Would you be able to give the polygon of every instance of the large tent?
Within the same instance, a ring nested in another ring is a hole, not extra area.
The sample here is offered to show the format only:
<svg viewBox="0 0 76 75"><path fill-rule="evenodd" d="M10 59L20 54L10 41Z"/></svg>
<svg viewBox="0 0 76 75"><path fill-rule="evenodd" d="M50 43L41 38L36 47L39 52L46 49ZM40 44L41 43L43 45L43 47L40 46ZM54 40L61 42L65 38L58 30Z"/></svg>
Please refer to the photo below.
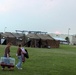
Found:
<svg viewBox="0 0 76 75"><path fill-rule="evenodd" d="M59 46L59 41L57 41L50 36L51 35L45 34L40 34L30 33L28 34L27 35L28 39L29 39L28 43L28 47L31 47L29 46L33 47L37 47L41 48L41 47L43 48L46 47L44 48L51 47L53 48L54 47L58 48Z"/></svg>
<svg viewBox="0 0 76 75"><path fill-rule="evenodd" d="M9 41L10 42L14 45L16 45L20 44L25 45L26 39L26 38L25 34L19 33L17 33L5 32L6 33L2 33L1 36L1 44L2 44L6 45Z"/></svg>

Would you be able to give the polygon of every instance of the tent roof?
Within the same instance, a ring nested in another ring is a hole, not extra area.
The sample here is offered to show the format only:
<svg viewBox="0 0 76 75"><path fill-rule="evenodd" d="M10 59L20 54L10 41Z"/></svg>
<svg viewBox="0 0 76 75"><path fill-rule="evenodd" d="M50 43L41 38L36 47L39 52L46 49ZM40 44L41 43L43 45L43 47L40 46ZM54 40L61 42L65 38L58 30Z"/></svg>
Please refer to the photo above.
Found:
<svg viewBox="0 0 76 75"><path fill-rule="evenodd" d="M30 33L26 35L28 38L35 39L40 39L37 35L33 33Z"/></svg>
<svg viewBox="0 0 76 75"><path fill-rule="evenodd" d="M2 32L1 36L6 37L7 37L7 35L3 33Z"/></svg>
<svg viewBox="0 0 76 75"><path fill-rule="evenodd" d="M47 34L37 34L38 36L39 37L44 40L48 40L46 39L50 40L53 40L53 38Z"/></svg>
<svg viewBox="0 0 76 75"><path fill-rule="evenodd" d="M67 41L63 38L57 37L52 37L56 40L61 41Z"/></svg>
<svg viewBox="0 0 76 75"><path fill-rule="evenodd" d="M22 35L24 34L16 33L11 33L17 38L24 36Z"/></svg>
<svg viewBox="0 0 76 75"><path fill-rule="evenodd" d="M14 38L14 37L11 32L6 32L2 34L0 34L4 37L9 37Z"/></svg>
<svg viewBox="0 0 76 75"><path fill-rule="evenodd" d="M41 39L45 40L50 39L48 40L53 40L53 39L50 35L46 34L37 34L31 33L26 35L28 36L26 37L33 39Z"/></svg>

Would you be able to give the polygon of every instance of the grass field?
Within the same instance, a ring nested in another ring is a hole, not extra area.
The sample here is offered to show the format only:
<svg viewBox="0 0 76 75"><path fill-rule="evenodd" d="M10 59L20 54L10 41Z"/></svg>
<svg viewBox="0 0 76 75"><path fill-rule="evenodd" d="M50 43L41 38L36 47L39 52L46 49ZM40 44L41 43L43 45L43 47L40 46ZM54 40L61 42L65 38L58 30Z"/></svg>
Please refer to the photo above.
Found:
<svg viewBox="0 0 76 75"><path fill-rule="evenodd" d="M76 48L75 46L61 45L60 48L56 49L55 48L53 49L45 49L41 48L43 49L35 48L25 48L28 50L29 54L29 59L27 59L25 63L22 64L22 68L24 69L20 70L18 70L15 66L14 71L7 71L9 70L3 71L0 69L0 75L76 75ZM16 64L18 60L16 56L17 47L13 46L11 48L11 56L15 58L16 60ZM2 57L4 53L4 48L6 47L1 45L0 48L0 57Z"/></svg>

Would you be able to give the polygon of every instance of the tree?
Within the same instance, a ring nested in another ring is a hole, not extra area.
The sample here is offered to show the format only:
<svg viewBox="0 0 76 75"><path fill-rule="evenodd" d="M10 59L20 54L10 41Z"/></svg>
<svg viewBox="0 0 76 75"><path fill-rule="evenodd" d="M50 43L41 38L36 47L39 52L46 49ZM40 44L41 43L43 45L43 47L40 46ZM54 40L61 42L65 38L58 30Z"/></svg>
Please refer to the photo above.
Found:
<svg viewBox="0 0 76 75"><path fill-rule="evenodd" d="M66 36L65 41L66 39L69 45L70 41L69 37L67 37Z"/></svg>

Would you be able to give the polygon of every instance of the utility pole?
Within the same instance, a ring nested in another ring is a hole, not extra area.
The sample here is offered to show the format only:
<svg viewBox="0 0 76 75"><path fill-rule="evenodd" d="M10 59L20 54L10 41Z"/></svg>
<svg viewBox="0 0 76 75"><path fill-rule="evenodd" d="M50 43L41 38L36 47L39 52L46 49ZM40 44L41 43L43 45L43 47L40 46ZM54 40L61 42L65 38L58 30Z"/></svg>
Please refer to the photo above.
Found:
<svg viewBox="0 0 76 75"><path fill-rule="evenodd" d="M69 35L70 31L70 28L68 28L68 45L70 43L70 39Z"/></svg>

